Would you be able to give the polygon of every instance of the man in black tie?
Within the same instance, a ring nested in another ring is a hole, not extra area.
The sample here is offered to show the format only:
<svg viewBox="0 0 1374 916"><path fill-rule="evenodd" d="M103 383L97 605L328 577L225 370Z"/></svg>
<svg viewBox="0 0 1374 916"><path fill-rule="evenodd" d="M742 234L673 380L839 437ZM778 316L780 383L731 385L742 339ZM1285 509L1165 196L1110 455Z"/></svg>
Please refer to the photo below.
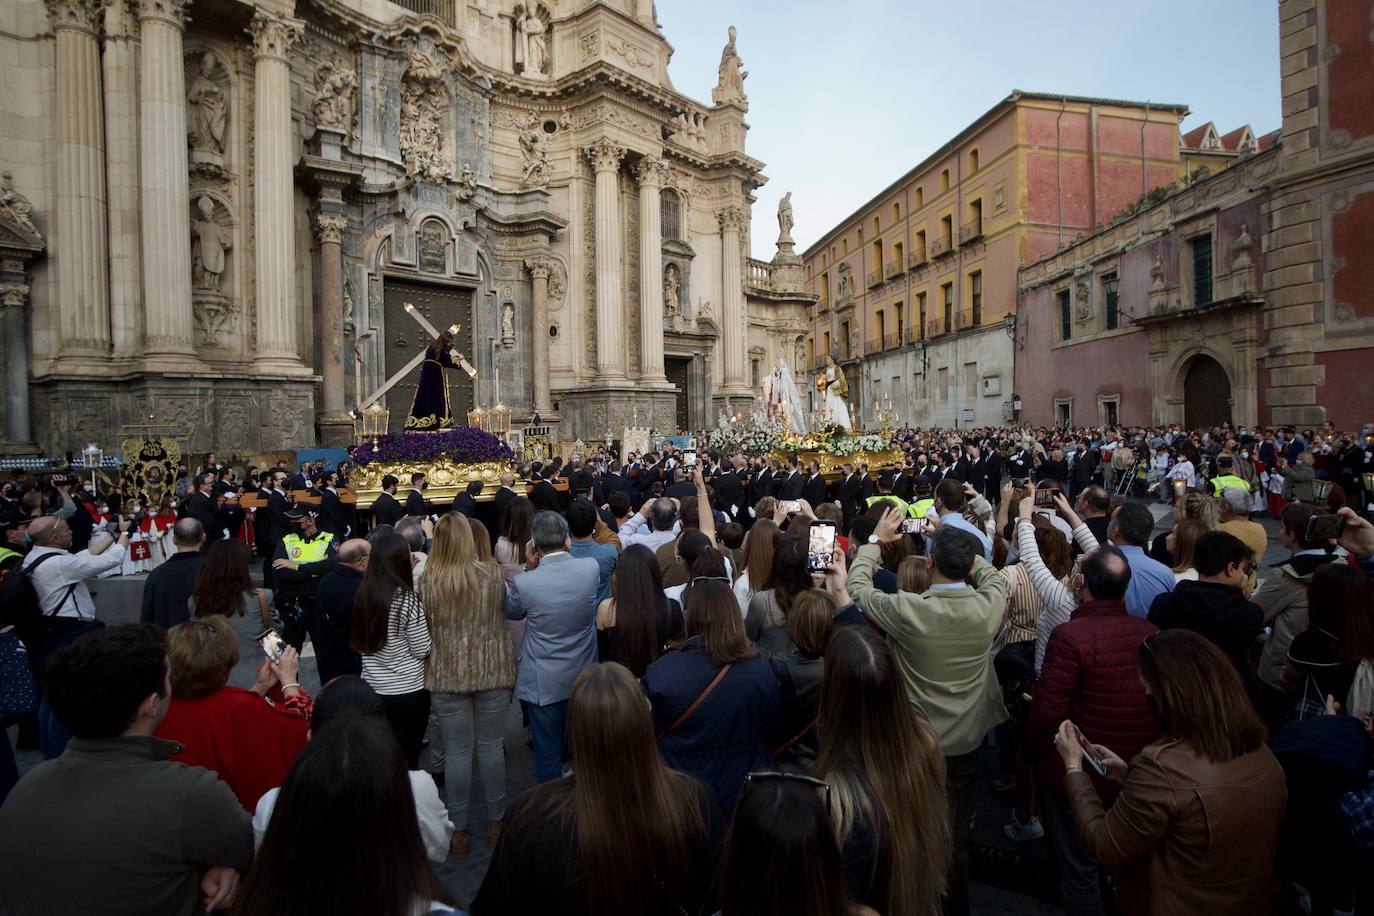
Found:
<svg viewBox="0 0 1374 916"><path fill-rule="evenodd" d="M482 492L484 485L480 480L468 481L466 489L455 496L452 505L452 511L458 512L470 518L478 518L478 505L477 498Z"/></svg>
<svg viewBox="0 0 1374 916"><path fill-rule="evenodd" d="M745 503L746 498L744 484L745 459L738 454L730 458L730 468L713 479L712 484L717 500L732 520L747 525L749 521Z"/></svg>
<svg viewBox="0 0 1374 916"><path fill-rule="evenodd" d="M492 524L488 526L493 542L499 537L500 530L504 525L506 509L510 503L517 495L513 488L515 480L514 474L508 471L502 474L500 480L500 486L495 495L493 502L493 509Z"/></svg>
<svg viewBox="0 0 1374 916"><path fill-rule="evenodd" d="M797 500L801 498L805 481L800 469L799 461L795 456L791 456L786 461L787 472L779 487L778 498L785 500Z"/></svg>
<svg viewBox="0 0 1374 916"><path fill-rule="evenodd" d="M405 515L405 510L396 498L396 492L400 481L393 475L388 474L381 479L382 491L375 500L372 506L373 517L377 526L385 525L392 526Z"/></svg>
<svg viewBox="0 0 1374 916"><path fill-rule="evenodd" d="M844 515L847 530L848 522L861 513L861 502L859 498L860 482L852 464L847 463L843 465L843 477L836 485L835 494Z"/></svg>
<svg viewBox="0 0 1374 916"><path fill-rule="evenodd" d="M427 487L426 475L422 472L413 472L411 482L411 489L406 500L405 507L407 515L422 518L428 517L431 513L429 505L422 494Z"/></svg>
<svg viewBox="0 0 1374 916"><path fill-rule="evenodd" d="M271 489L268 496L268 505L266 511L269 517L268 542L263 571L264 584L268 589L273 587L273 559L286 536L297 531L299 527L297 521L290 516L291 509L286 490L288 475L284 469L276 469L271 476Z"/></svg>
<svg viewBox="0 0 1374 916"><path fill-rule="evenodd" d="M859 505L866 508L868 499L878 494L876 483L870 475L868 465L861 462L858 466Z"/></svg>
<svg viewBox="0 0 1374 916"><path fill-rule="evenodd" d="M204 541L201 548L201 553L206 553L211 545L224 537L224 523L220 516L213 493L216 474L211 471L204 471L196 477L197 488L187 502L187 514L201 523L204 530Z"/></svg>
<svg viewBox="0 0 1374 916"><path fill-rule="evenodd" d="M541 470L533 472L537 481L530 492L531 499L537 511L546 511L561 512L561 495L554 485Z"/></svg>
<svg viewBox="0 0 1374 916"><path fill-rule="evenodd" d="M337 489L338 482L336 472L322 472L319 478L319 492L321 498L319 524L320 529L332 533L336 546L350 536L352 529L351 510L343 504Z"/></svg>
<svg viewBox="0 0 1374 916"><path fill-rule="evenodd" d="M801 490L801 496L813 509L826 501L827 486L826 482L821 474L819 462L813 460L807 463L807 474Z"/></svg>
<svg viewBox="0 0 1374 916"><path fill-rule="evenodd" d="M312 466L310 462L301 462L299 471L291 477L290 486L290 490L305 490L309 488L310 484L309 476Z"/></svg>
<svg viewBox="0 0 1374 916"><path fill-rule="evenodd" d="M914 489L914 480L910 469L900 466L895 470L892 480L892 494L906 502L910 503Z"/></svg>

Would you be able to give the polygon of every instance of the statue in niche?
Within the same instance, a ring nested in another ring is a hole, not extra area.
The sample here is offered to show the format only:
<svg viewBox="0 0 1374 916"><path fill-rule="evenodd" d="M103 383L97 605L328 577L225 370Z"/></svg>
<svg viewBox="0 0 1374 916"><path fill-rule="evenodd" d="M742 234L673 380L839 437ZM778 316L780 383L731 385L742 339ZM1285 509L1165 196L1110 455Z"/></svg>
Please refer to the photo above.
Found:
<svg viewBox="0 0 1374 916"><path fill-rule="evenodd" d="M474 171L469 163L464 163L458 181L457 196L460 201L466 201L474 196L477 185L477 180Z"/></svg>
<svg viewBox="0 0 1374 916"><path fill-rule="evenodd" d="M1083 279L1075 284L1076 315L1078 320L1088 320L1091 316L1091 300L1089 283Z"/></svg>
<svg viewBox="0 0 1374 916"><path fill-rule="evenodd" d="M0 215L8 218L36 236L40 235L32 220L32 206L25 196L16 191L13 185L12 172L4 171L0 176Z"/></svg>
<svg viewBox="0 0 1374 916"><path fill-rule="evenodd" d="M192 227L192 247L193 281L198 290L219 294L222 276L226 265L226 253L232 246L231 234L220 226L214 218L214 202L209 196L201 195L196 200L197 216Z"/></svg>
<svg viewBox="0 0 1374 916"><path fill-rule="evenodd" d="M515 331L514 327L515 313L514 303L508 301L503 304L501 322L502 344L508 349L513 348L515 341Z"/></svg>
<svg viewBox="0 0 1374 916"><path fill-rule="evenodd" d="M315 96L312 106L312 112L316 126L347 132L351 127L354 91L357 83L355 74L351 69L335 65L333 61L326 61L317 68L315 78Z"/></svg>
<svg viewBox="0 0 1374 916"><path fill-rule="evenodd" d="M524 161L521 183L522 187L537 187L547 184L548 159L547 138L537 115L532 115L530 119L520 131L519 142Z"/></svg>
<svg viewBox="0 0 1374 916"><path fill-rule="evenodd" d="M729 39L722 51L718 72L718 84L713 91L713 102L742 101L745 97L743 84L748 75L742 68L742 61L736 50L736 40L737 32L735 26L730 26L728 30Z"/></svg>
<svg viewBox="0 0 1374 916"><path fill-rule="evenodd" d="M680 302L680 271L676 264L670 263L665 267L663 280L664 314L666 319L675 325L678 318Z"/></svg>
<svg viewBox="0 0 1374 916"><path fill-rule="evenodd" d="M838 296L839 300L844 300L849 298L851 292L850 287L850 278L849 271L842 269L839 274L838 287Z"/></svg>
<svg viewBox="0 0 1374 916"><path fill-rule="evenodd" d="M421 226L418 242L418 266L422 271L441 274L447 272L447 241L445 226L438 219L427 219Z"/></svg>
<svg viewBox="0 0 1374 916"><path fill-rule="evenodd" d="M188 90L187 101L191 110L188 119L188 131L192 151L212 154L211 158L222 162L227 116L227 102L224 91L214 77L218 59L208 52L201 57L199 73L192 81Z"/></svg>
<svg viewBox="0 0 1374 916"><path fill-rule="evenodd" d="M547 57L546 27L534 8L517 6L515 11L516 41L516 63L520 65L522 74L528 78L541 78L545 73Z"/></svg>
<svg viewBox="0 0 1374 916"><path fill-rule="evenodd" d="M791 230L794 224L793 211L791 200L791 191L785 193L778 206L777 216L780 229L779 242L791 241Z"/></svg>
<svg viewBox="0 0 1374 916"><path fill-rule="evenodd" d="M401 123L398 134L399 144L411 177L441 184L451 179L454 169L451 142L445 131L444 119L449 103L444 67L425 49L417 47L408 52L409 65L402 79Z"/></svg>

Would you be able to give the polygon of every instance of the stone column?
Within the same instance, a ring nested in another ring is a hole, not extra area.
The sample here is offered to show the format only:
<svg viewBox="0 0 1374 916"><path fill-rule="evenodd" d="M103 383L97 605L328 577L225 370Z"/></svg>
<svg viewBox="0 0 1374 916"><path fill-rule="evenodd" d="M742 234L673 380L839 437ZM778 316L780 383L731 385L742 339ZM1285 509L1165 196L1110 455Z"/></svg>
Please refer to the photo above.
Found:
<svg viewBox="0 0 1374 916"><path fill-rule="evenodd" d="M106 357L110 343L108 286L104 131L99 40L101 17L101 0L48 0L47 5L55 37L56 86L54 108L55 169L54 224L50 239L57 314L57 338L54 349L59 361Z"/></svg>
<svg viewBox="0 0 1374 916"><path fill-rule="evenodd" d="M143 330L139 216L138 54L137 23L134 11L128 2L110 2L105 8L105 37L103 56L107 205L109 232L109 292L111 336L115 358L137 357L143 350Z"/></svg>
<svg viewBox="0 0 1374 916"><path fill-rule="evenodd" d="M194 355L192 346L193 324L191 291L190 228L185 88L182 37L187 0L140 0L139 144L141 171L142 271L144 279L144 355L150 369L185 371Z"/></svg>
<svg viewBox="0 0 1374 916"><path fill-rule="evenodd" d="M722 255L722 311L721 342L724 391L734 393L746 388L745 364L747 320L743 288L743 261L740 232L744 221L744 213L740 208L731 206L717 215L721 229Z"/></svg>
<svg viewBox="0 0 1374 916"><path fill-rule="evenodd" d="M544 257L526 259L525 266L532 276L532 331L533 339L532 362L533 402L535 411L546 416L553 412L550 387L550 364L547 307L548 284L551 268L549 259Z"/></svg>
<svg viewBox="0 0 1374 916"><path fill-rule="evenodd" d="M0 281L0 311L3 315L2 327L5 342L6 420L6 447L14 449L32 441L29 395L29 377L30 361L25 316L25 305L29 292L29 286L21 282Z"/></svg>
<svg viewBox="0 0 1374 916"><path fill-rule="evenodd" d="M351 423L345 409L343 335L343 273L342 240L348 226L348 217L343 214L321 213L316 216L315 227L320 244L320 306L319 325L321 345L322 405L321 424L341 423L351 428Z"/></svg>
<svg viewBox="0 0 1374 916"><path fill-rule="evenodd" d="M255 266L257 317L257 367L268 372L298 374L309 372L302 365L297 351L296 318L294 306L295 266L293 154L289 65L286 53L303 33L303 22L257 10L249 30L255 45L254 148Z"/></svg>
<svg viewBox="0 0 1374 916"><path fill-rule="evenodd" d="M603 138L584 151L592 165L595 173L594 215L596 256L596 307L597 369L599 382L626 382L626 358L621 297L621 266L623 251L619 206L618 179L619 163L627 151L608 139Z"/></svg>
<svg viewBox="0 0 1374 916"><path fill-rule="evenodd" d="M661 159L647 157L639 163L637 171L640 187L639 201L640 255L640 343L642 380L647 383L667 383L664 367L663 316L664 309L661 215L661 191L666 175L666 167Z"/></svg>

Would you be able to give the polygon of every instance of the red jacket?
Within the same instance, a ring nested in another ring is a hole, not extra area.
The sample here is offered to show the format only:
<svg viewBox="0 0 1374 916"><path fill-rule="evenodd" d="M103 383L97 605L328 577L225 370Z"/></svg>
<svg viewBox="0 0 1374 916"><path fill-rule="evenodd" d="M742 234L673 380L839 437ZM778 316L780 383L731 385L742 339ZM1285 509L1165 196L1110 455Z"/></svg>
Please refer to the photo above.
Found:
<svg viewBox="0 0 1374 916"><path fill-rule="evenodd" d="M1030 749L1037 757L1041 784L1063 789L1063 762L1053 745L1054 736L1064 719L1072 720L1091 742L1108 747L1129 762L1158 733L1158 722L1148 704L1137 673L1136 654L1143 640L1158 629L1152 623L1129 615L1122 601L1091 601L1078 606L1069 621L1056 628L1048 639L1043 667L1035 686L1029 721ZM1110 804L1121 787L1090 772L1105 805Z"/></svg>
<svg viewBox="0 0 1374 916"><path fill-rule="evenodd" d="M302 694L283 703L276 703L241 688L226 686L209 695L192 701L173 697L166 717L156 731L156 736L178 742L186 747L169 759L194 766L201 766L217 774L233 791L248 813L253 813L261 796L271 789L281 786L287 772L307 740L309 699Z"/></svg>

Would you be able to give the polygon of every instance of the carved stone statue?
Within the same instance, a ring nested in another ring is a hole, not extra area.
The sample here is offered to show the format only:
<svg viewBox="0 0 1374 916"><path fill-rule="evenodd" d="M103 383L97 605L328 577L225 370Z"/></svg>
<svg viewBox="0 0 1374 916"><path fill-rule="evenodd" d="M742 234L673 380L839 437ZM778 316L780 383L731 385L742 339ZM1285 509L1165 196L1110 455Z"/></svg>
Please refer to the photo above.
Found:
<svg viewBox="0 0 1374 916"><path fill-rule="evenodd" d="M522 66L522 74L528 78L542 78L545 74L547 56L546 27L533 8L527 7L523 9L517 6L515 22L517 32L516 39L516 62Z"/></svg>
<svg viewBox="0 0 1374 916"><path fill-rule="evenodd" d="M1164 287L1163 275L1164 271L1161 257L1157 254L1154 259L1151 269L1151 276L1152 280L1151 291L1162 290Z"/></svg>
<svg viewBox="0 0 1374 916"><path fill-rule="evenodd" d="M680 305L680 279L679 268L674 264L670 263L665 266L663 283L664 311L665 318L673 322L677 319Z"/></svg>
<svg viewBox="0 0 1374 916"><path fill-rule="evenodd" d="M1075 286L1076 318L1081 321L1091 319L1091 300L1089 283L1085 280L1079 280Z"/></svg>
<svg viewBox="0 0 1374 916"><path fill-rule="evenodd" d="M444 126L445 113L448 109L448 96L444 81L444 71L437 60L424 49L414 48L408 53L409 65L402 79L402 99L399 144L411 176L423 180L438 183L446 182L452 177L454 169L451 140Z"/></svg>
<svg viewBox="0 0 1374 916"><path fill-rule="evenodd" d="M728 30L729 40L723 49L718 70L718 83L712 94L714 102L745 101L745 96L743 83L749 74L742 70L742 61L736 51L736 27L730 26Z"/></svg>
<svg viewBox="0 0 1374 916"><path fill-rule="evenodd" d="M791 233L794 223L791 199L791 191L785 193L778 206L777 216L780 230L779 243L792 242Z"/></svg>
<svg viewBox="0 0 1374 916"><path fill-rule="evenodd" d="M458 181L457 196L460 201L464 201L470 199L475 193L477 185L477 179L469 163L464 163Z"/></svg>
<svg viewBox="0 0 1374 916"><path fill-rule="evenodd" d="M315 79L315 97L311 108L316 126L345 131L350 130L353 110L353 97L357 82L354 72L349 68L338 66L328 59L317 68Z"/></svg>
<svg viewBox="0 0 1374 916"><path fill-rule="evenodd" d="M190 111L188 115L188 131L192 151L212 154L210 158L222 161L227 115L227 101L223 89L214 76L218 60L211 53L206 53L201 57L199 73L192 81L188 89L187 100Z"/></svg>
<svg viewBox="0 0 1374 916"><path fill-rule="evenodd" d="M4 171L0 176L0 215L18 224L36 236L40 235L32 220L32 206L26 198L14 189L12 175L10 171Z"/></svg>
<svg viewBox="0 0 1374 916"><path fill-rule="evenodd" d="M533 116L519 132L519 143L524 160L521 183L525 187L535 187L547 184L548 178L548 160L547 137L537 116Z"/></svg>
<svg viewBox="0 0 1374 916"><path fill-rule="evenodd" d="M515 331L514 327L515 311L514 304L508 301L503 304L501 321L502 341L504 345L508 348L514 345L515 339Z"/></svg>
<svg viewBox="0 0 1374 916"><path fill-rule="evenodd" d="M203 195L196 199L198 215L192 227L192 248L193 280L196 288L218 294L226 263L226 253L232 246L232 236L214 220L214 202L210 197Z"/></svg>
<svg viewBox="0 0 1374 916"><path fill-rule="evenodd" d="M850 286L850 278L848 270L841 270L839 274L838 287L838 299L843 300L848 299L851 293Z"/></svg>

